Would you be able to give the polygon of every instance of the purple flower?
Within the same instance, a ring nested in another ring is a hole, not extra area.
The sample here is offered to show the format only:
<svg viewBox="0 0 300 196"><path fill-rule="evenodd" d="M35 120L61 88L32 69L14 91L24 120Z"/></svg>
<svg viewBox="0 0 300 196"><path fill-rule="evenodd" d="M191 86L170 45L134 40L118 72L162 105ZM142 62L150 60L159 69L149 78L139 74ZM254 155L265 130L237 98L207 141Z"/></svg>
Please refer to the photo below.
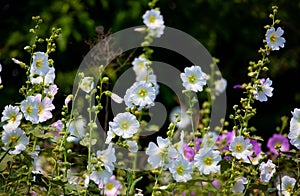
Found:
<svg viewBox="0 0 300 196"><path fill-rule="evenodd" d="M184 151L184 155L188 161L193 161L194 159L195 153L193 148L188 146L188 144L184 144L183 147Z"/></svg>
<svg viewBox="0 0 300 196"><path fill-rule="evenodd" d="M290 149L290 145L288 139L282 135L280 134L273 134L273 136L268 140L267 147L269 148L270 152L276 155L278 155L279 154L277 150L276 151L275 146L280 145L281 147L280 146L280 151L288 151Z"/></svg>
<svg viewBox="0 0 300 196"><path fill-rule="evenodd" d="M256 156L260 154L262 150L261 151L261 147L260 142L259 144L257 140L250 140L251 145L252 143L252 148L253 152L257 155Z"/></svg>
<svg viewBox="0 0 300 196"><path fill-rule="evenodd" d="M229 150L229 146L230 144L233 140L235 136L235 132L234 131L230 131L230 132L225 133L219 136L217 140L217 142L222 149L220 150L222 151Z"/></svg>

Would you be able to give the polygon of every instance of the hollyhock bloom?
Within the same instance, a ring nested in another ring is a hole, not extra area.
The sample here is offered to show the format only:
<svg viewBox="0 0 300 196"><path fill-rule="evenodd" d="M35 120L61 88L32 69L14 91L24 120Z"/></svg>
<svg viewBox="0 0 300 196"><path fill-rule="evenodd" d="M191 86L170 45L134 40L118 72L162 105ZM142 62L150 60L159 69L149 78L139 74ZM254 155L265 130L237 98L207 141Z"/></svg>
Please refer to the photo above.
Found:
<svg viewBox="0 0 300 196"><path fill-rule="evenodd" d="M226 133L224 133L218 137L217 142L219 146L220 146L222 151L227 150L229 150L229 146L234 139L235 137L235 131L230 131Z"/></svg>
<svg viewBox="0 0 300 196"><path fill-rule="evenodd" d="M143 23L150 29L155 29L162 26L164 24L163 17L160 13L160 11L152 9L153 10L147 10L145 14L143 16Z"/></svg>
<svg viewBox="0 0 300 196"><path fill-rule="evenodd" d="M129 151L132 152L137 152L138 150L138 145L136 141L127 141L126 143L128 146Z"/></svg>
<svg viewBox="0 0 300 196"><path fill-rule="evenodd" d="M124 101L123 98L122 98L118 95L114 93L111 93L111 99L115 102L120 104Z"/></svg>
<svg viewBox="0 0 300 196"><path fill-rule="evenodd" d="M193 148L188 146L188 144L184 144L183 146L184 154L185 158L189 161L193 161L194 159L195 153Z"/></svg>
<svg viewBox="0 0 300 196"><path fill-rule="evenodd" d="M226 90L227 84L227 80L223 78L220 79L215 81L215 86L216 94L218 95L222 93Z"/></svg>
<svg viewBox="0 0 300 196"><path fill-rule="evenodd" d="M207 175L211 173L216 173L220 171L220 165L217 165L221 159L220 152L211 148L201 148L194 158L194 165L197 167L201 174L203 174Z"/></svg>
<svg viewBox="0 0 300 196"><path fill-rule="evenodd" d="M110 143L108 146L108 148L102 151L98 150L96 154L97 155L97 159L100 160L101 166L104 166L105 170L112 174L114 169L114 164L116 161L115 150L113 146L113 143Z"/></svg>
<svg viewBox="0 0 300 196"><path fill-rule="evenodd" d="M37 52L33 55L32 64L33 71L36 75L37 74L41 76L45 76L48 73L49 69L48 56L49 55L43 52Z"/></svg>
<svg viewBox="0 0 300 196"><path fill-rule="evenodd" d="M276 31L274 27L269 28L266 33L266 37L267 45L273 50L279 50L281 46L282 49L283 48L286 41L282 36L284 32L281 27L278 27Z"/></svg>
<svg viewBox="0 0 300 196"><path fill-rule="evenodd" d="M257 165L259 162L259 161L262 157L261 152L262 152L261 148L261 144L256 140L252 140L251 138L250 142L252 145L252 150L251 148L252 154L252 156L247 157L250 158L246 160L243 161L248 162L250 162L251 160L251 162L253 165ZM254 153L255 156L253 156ZM250 161L248 160L250 159Z"/></svg>
<svg viewBox="0 0 300 196"><path fill-rule="evenodd" d="M64 105L68 107L68 105L71 101L73 97L73 95L71 94L67 96L64 102Z"/></svg>
<svg viewBox="0 0 300 196"><path fill-rule="evenodd" d="M16 106L8 105L9 106L5 106L4 111L2 113L1 122L5 122L6 124L3 125L4 130L15 129L20 125L22 117L22 113L20 112L20 108Z"/></svg>
<svg viewBox="0 0 300 196"><path fill-rule="evenodd" d="M151 64L149 63L151 62L147 59L141 56L138 56L140 57L135 58L132 63L133 67L133 71L134 70L137 77L137 78L142 75L143 76L144 76L148 74L148 69L147 65Z"/></svg>
<svg viewBox="0 0 300 196"><path fill-rule="evenodd" d="M190 116L186 114L186 111L182 108L179 106L177 106L173 108L170 113L169 117L170 121L174 123L178 128L179 129L183 129L187 127L189 124L190 126ZM175 114L179 116L177 117L179 121L177 123L176 120Z"/></svg>
<svg viewBox="0 0 300 196"><path fill-rule="evenodd" d="M23 113L26 120L30 121L34 124L37 124L39 121L39 113L38 115L39 110L38 105L39 103L34 96L28 96L26 99L21 102L21 110Z"/></svg>
<svg viewBox="0 0 300 196"><path fill-rule="evenodd" d="M2 134L2 142L3 142L5 146L3 148L4 150L8 150L10 147L9 154L19 154L27 148L25 147L29 144L29 140L25 133L22 129L18 128L11 130L4 130L4 132Z"/></svg>
<svg viewBox="0 0 300 196"><path fill-rule="evenodd" d="M55 107L52 103L52 100L48 97L44 97L42 100L42 96L41 94L37 94L35 97L35 101L36 100L38 104L37 104L39 120L37 121L42 122L44 122L49 119L52 118L52 114L51 111L56 108Z"/></svg>
<svg viewBox="0 0 300 196"><path fill-rule="evenodd" d="M123 112L125 113L120 113L115 116L113 120L113 122L109 122L109 126L111 131L115 133L117 135L123 138L131 138L136 132L137 134L138 128L141 126L136 118L136 116L128 112Z"/></svg>
<svg viewBox="0 0 300 196"><path fill-rule="evenodd" d="M278 195L288 196L292 195L293 191L293 189L296 183L296 179L293 178L288 176L283 176L285 177L282 177L281 181L281 185L279 184L277 185Z"/></svg>
<svg viewBox="0 0 300 196"><path fill-rule="evenodd" d="M273 87L271 87L272 83L272 82L268 77L265 81L265 79L261 79L260 82L261 83L260 85L256 85L256 90L254 91L254 95L255 99L261 102L267 101L268 98L266 97L272 97L273 95L272 90L273 92Z"/></svg>
<svg viewBox="0 0 300 196"><path fill-rule="evenodd" d="M180 76L183 83L182 84L185 88L186 90L190 90L196 92L200 92L203 90L203 86L206 85L207 75L203 72L202 71L200 66L196 66L194 65L190 67L186 67L184 70L184 73L181 73Z"/></svg>
<svg viewBox="0 0 300 196"><path fill-rule="evenodd" d="M177 159L170 161L169 167L169 171L172 173L173 177L174 178L176 182L187 182L187 181L192 179L192 175L193 171L192 167L192 163L187 161L183 156L179 156Z"/></svg>
<svg viewBox="0 0 300 196"><path fill-rule="evenodd" d="M44 84L53 84L55 79L55 69L54 67L50 67L48 73L45 75L44 80Z"/></svg>
<svg viewBox="0 0 300 196"><path fill-rule="evenodd" d="M67 138L67 141L70 142L78 143L84 137L86 130L85 125L86 127L86 120L83 118L78 118L80 119L73 120L70 122L68 122L66 126L68 131L70 132L70 134Z"/></svg>
<svg viewBox="0 0 300 196"><path fill-rule="evenodd" d="M259 170L261 171L260 175L260 179L264 182L269 182L273 175L276 171L276 165L272 163L272 160L268 160L267 163L263 162L259 165Z"/></svg>
<svg viewBox="0 0 300 196"><path fill-rule="evenodd" d="M91 176L87 176L88 180L91 180L95 182L95 184L100 185L100 183L104 184L104 185L108 183L112 175L111 173L106 170L102 170L96 171L95 170L89 175ZM87 184L86 182L87 186L84 187L87 187L88 186L88 182Z"/></svg>
<svg viewBox="0 0 300 196"><path fill-rule="evenodd" d="M148 162L154 169L159 167L164 165L162 164L165 163L165 164L167 163L163 161L170 157L175 157L177 156L173 154L177 154L176 149L174 152L174 148L169 148L170 142L168 138L163 139L161 136L157 137L157 146L155 143L151 142L149 144L146 150L146 154L149 156L147 160Z"/></svg>
<svg viewBox="0 0 300 196"><path fill-rule="evenodd" d="M202 140L201 147L207 148L205 147L215 148L216 140L217 142L218 137L217 133L212 131L208 131L210 132L205 133L205 135L204 135Z"/></svg>
<svg viewBox="0 0 300 196"><path fill-rule="evenodd" d="M54 140L55 142L60 135L60 131L61 132L64 126L64 125L61 120L57 120L57 121L51 124L50 126L54 128L55 129L51 132L54 134L53 142Z"/></svg>
<svg viewBox="0 0 300 196"><path fill-rule="evenodd" d="M149 107L153 105L154 105L154 101L156 97L156 91L152 83L144 81L137 81L139 82L135 82L128 90L127 88L124 98L125 103L128 107L132 108L135 106L139 106L138 109L139 110L140 110L145 107Z"/></svg>
<svg viewBox="0 0 300 196"><path fill-rule="evenodd" d="M108 130L110 131L107 131L107 136L105 142L105 144L109 144L113 138L115 138L116 135L112 130Z"/></svg>
<svg viewBox="0 0 300 196"><path fill-rule="evenodd" d="M54 97L57 93L58 92L58 88L56 84L53 84L51 85L47 88L44 89L44 93L46 93L47 97L48 97L52 100L50 101L53 101Z"/></svg>
<svg viewBox="0 0 300 196"><path fill-rule="evenodd" d="M296 148L300 150L300 109L297 108L296 107L292 113L293 116L290 121L290 130L288 136L289 140L290 138L290 143L296 147Z"/></svg>
<svg viewBox="0 0 300 196"><path fill-rule="evenodd" d="M98 187L101 189L100 193L103 193L102 189L103 191L104 189L104 195L107 196L115 196L120 194L120 190L122 189L122 185L120 181L115 179L117 178L114 176L116 175L112 175L108 181L108 182L104 184L101 179Z"/></svg>
<svg viewBox="0 0 300 196"><path fill-rule="evenodd" d="M280 151L288 151L290 148L289 142L287 138L280 134L272 134L274 135L270 138L269 139L267 143L267 147L269 148L270 152L275 154L276 155L280 154L278 152L275 148L275 146L280 145L281 147L280 146Z"/></svg>
<svg viewBox="0 0 300 196"><path fill-rule="evenodd" d="M249 140L245 140L243 136L237 136L239 137L235 137L232 143L230 144L229 149L232 153L232 155L238 159L248 160L248 157L251 156L252 152L251 151L252 145Z"/></svg>
<svg viewBox="0 0 300 196"><path fill-rule="evenodd" d="M94 87L94 78L92 77L85 77L81 80L80 85L80 89L87 93L89 93Z"/></svg>
<svg viewBox="0 0 300 196"><path fill-rule="evenodd" d="M161 26L154 28L150 28L149 31L150 36L157 38L159 38L163 35L165 27L165 25L161 25Z"/></svg>
<svg viewBox="0 0 300 196"><path fill-rule="evenodd" d="M243 177L239 177L235 179L236 181L237 182L233 185L232 190L232 192L238 194L239 192L239 194L243 193L243 192L245 188L244 184L245 186L248 182L249 181L245 178Z"/></svg>

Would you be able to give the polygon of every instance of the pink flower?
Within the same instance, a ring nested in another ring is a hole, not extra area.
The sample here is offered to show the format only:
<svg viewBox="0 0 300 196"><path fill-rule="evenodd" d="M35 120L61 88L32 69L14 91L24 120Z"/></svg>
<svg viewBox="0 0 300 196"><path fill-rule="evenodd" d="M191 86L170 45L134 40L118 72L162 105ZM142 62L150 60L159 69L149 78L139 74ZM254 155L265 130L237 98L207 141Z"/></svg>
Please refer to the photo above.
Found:
<svg viewBox="0 0 300 196"><path fill-rule="evenodd" d="M281 147L280 146L280 151L288 151L290 149L290 145L288 139L282 135L280 134L273 134L273 136L268 140L267 147L269 148L270 152L276 155L278 155L279 154L277 150L276 151L275 146L280 145Z"/></svg>
<svg viewBox="0 0 300 196"><path fill-rule="evenodd" d="M103 193L102 190L104 190L104 195L107 196L115 196L119 194L120 194L120 189L122 189L122 185L120 181L115 179L117 178L114 176L116 175L112 175L106 184L103 184L101 179L101 182L100 180L99 188L101 189L101 193Z"/></svg>

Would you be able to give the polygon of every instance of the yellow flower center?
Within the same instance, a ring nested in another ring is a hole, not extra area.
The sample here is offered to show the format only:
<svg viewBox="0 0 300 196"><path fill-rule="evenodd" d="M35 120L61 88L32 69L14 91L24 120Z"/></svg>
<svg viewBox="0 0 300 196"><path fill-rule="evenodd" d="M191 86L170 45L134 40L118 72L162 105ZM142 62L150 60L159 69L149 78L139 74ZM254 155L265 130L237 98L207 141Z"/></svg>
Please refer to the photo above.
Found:
<svg viewBox="0 0 300 196"><path fill-rule="evenodd" d="M38 110L38 114L41 114L43 110L42 105L39 105L37 106Z"/></svg>
<svg viewBox="0 0 300 196"><path fill-rule="evenodd" d="M286 188L286 190L288 193L292 193L293 191L293 187L290 185L289 184Z"/></svg>
<svg viewBox="0 0 300 196"><path fill-rule="evenodd" d="M9 116L10 121L15 122L16 120L16 114L10 114L10 118Z"/></svg>
<svg viewBox="0 0 300 196"><path fill-rule="evenodd" d="M178 167L177 165L176 171L179 175L183 175L184 169L183 165L179 165Z"/></svg>
<svg viewBox="0 0 300 196"><path fill-rule="evenodd" d="M32 105L27 105L26 108L26 112L27 114L31 114L33 110L33 109Z"/></svg>
<svg viewBox="0 0 300 196"><path fill-rule="evenodd" d="M240 153L240 151L241 153L244 149L242 144L237 144L235 147L235 151Z"/></svg>
<svg viewBox="0 0 300 196"><path fill-rule="evenodd" d="M206 156L204 160L205 165L209 165L207 166L212 165L213 161L212 157Z"/></svg>
<svg viewBox="0 0 300 196"><path fill-rule="evenodd" d="M109 182L109 183L106 184L106 190L111 190L115 187L114 186L113 184Z"/></svg>
<svg viewBox="0 0 300 196"><path fill-rule="evenodd" d="M156 19L156 17L152 15L152 16L149 17L149 21L150 23L154 23Z"/></svg>
<svg viewBox="0 0 300 196"><path fill-rule="evenodd" d="M144 89L139 89L138 94L140 97L145 97L147 95L147 91Z"/></svg>
<svg viewBox="0 0 300 196"><path fill-rule="evenodd" d="M197 79L195 75L189 75L188 78L189 83L194 84L196 80Z"/></svg>
<svg viewBox="0 0 300 196"><path fill-rule="evenodd" d="M271 43L275 43L277 39L277 36L274 34L273 33L270 37L270 39Z"/></svg>
<svg viewBox="0 0 300 196"><path fill-rule="evenodd" d="M129 123L127 121L123 121L120 125L120 128L123 130L127 130L129 127Z"/></svg>
<svg viewBox="0 0 300 196"><path fill-rule="evenodd" d="M17 142L17 141L19 137L17 136L11 136L9 139L9 143L13 143Z"/></svg>
<svg viewBox="0 0 300 196"><path fill-rule="evenodd" d="M37 59L36 62L36 67L39 68L41 67L42 63L42 59Z"/></svg>

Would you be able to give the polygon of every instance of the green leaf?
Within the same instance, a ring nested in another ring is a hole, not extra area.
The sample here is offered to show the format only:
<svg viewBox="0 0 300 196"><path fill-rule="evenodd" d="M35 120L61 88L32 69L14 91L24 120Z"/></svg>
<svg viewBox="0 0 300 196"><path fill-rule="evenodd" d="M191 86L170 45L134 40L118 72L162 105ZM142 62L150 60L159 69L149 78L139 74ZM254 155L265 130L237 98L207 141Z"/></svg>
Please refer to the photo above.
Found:
<svg viewBox="0 0 300 196"><path fill-rule="evenodd" d="M9 161L13 161L13 159L14 155L6 154L7 155L3 155L7 152L2 152L0 156L3 157L1 156L5 156L0 163L0 171L2 171L6 169L7 168L7 164Z"/></svg>
<svg viewBox="0 0 300 196"><path fill-rule="evenodd" d="M220 168L222 174L229 169L230 169L231 165L226 159L224 159L222 160L217 164L221 166L221 170Z"/></svg>

